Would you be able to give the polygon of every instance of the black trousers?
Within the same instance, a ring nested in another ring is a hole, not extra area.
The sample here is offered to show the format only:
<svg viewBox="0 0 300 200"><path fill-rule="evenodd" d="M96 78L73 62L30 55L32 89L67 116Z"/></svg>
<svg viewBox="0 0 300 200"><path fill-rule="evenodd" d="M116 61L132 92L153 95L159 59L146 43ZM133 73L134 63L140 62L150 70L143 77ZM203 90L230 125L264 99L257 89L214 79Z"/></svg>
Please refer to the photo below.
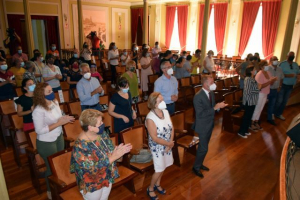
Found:
<svg viewBox="0 0 300 200"><path fill-rule="evenodd" d="M244 134L249 132L248 130L251 125L251 119L255 109L255 105L249 106L247 101L245 106L244 104L244 111L245 109L244 115L242 121L242 123L240 127L239 133Z"/></svg>
<svg viewBox="0 0 300 200"><path fill-rule="evenodd" d="M115 84L116 82L116 67L119 65L110 65L111 69L111 84Z"/></svg>

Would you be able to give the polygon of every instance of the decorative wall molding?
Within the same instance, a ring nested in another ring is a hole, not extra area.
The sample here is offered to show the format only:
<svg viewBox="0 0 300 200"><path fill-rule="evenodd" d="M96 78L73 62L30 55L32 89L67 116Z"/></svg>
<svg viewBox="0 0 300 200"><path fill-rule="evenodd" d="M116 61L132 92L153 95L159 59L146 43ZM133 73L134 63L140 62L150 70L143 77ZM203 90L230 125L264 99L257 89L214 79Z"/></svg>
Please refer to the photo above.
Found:
<svg viewBox="0 0 300 200"><path fill-rule="evenodd" d="M112 19L112 34L111 32L112 37L112 41L116 41L117 34L116 33L114 28L116 27L115 21L116 23L115 14L116 13L124 13L125 15L125 48L127 49L129 48L128 39L129 35L128 37L129 27L128 26L129 19L128 14L129 16L128 11L128 9L114 8L112 8L112 13L111 11Z"/></svg>

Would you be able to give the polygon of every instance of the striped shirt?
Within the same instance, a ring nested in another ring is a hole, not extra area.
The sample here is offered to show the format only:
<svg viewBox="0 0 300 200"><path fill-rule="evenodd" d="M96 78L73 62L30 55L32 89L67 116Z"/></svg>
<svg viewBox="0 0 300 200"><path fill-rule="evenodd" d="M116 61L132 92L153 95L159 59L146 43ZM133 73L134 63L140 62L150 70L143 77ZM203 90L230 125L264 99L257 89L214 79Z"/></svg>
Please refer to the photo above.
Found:
<svg viewBox="0 0 300 200"><path fill-rule="evenodd" d="M250 77L246 77L244 81L243 99L243 105L247 105L245 104L248 103L248 106L256 105L258 100L259 91L257 83L254 78Z"/></svg>

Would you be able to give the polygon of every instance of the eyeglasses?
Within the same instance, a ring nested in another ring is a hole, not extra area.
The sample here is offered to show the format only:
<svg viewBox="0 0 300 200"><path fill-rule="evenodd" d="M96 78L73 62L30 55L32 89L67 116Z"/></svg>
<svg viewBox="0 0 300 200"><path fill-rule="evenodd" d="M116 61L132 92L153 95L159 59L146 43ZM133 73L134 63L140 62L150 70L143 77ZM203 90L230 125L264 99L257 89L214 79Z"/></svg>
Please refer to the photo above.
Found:
<svg viewBox="0 0 300 200"><path fill-rule="evenodd" d="M293 67L291 63L290 65L290 69L293 70Z"/></svg>

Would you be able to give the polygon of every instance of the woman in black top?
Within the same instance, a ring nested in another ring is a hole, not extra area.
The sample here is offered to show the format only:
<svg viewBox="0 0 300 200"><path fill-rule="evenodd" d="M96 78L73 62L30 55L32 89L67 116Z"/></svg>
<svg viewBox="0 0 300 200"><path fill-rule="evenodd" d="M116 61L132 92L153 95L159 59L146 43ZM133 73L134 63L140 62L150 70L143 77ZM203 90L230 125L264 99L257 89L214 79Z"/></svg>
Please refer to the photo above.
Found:
<svg viewBox="0 0 300 200"><path fill-rule="evenodd" d="M32 116L33 108L34 110L33 103L33 92L35 88L35 85L32 79L23 79L22 84L22 91L24 94L19 97L19 98L15 100L15 102L17 105L17 112L18 116L23 117L23 131L27 131L35 128L34 127Z"/></svg>
<svg viewBox="0 0 300 200"><path fill-rule="evenodd" d="M129 86L128 81L125 77L121 77L117 82L117 88L118 92L113 94L110 100L108 111L110 115L114 117L114 133L118 133L125 129L133 126L134 124L134 119L136 119L136 114L134 109L132 109L132 102L131 95L129 91ZM120 135L119 137L119 143L120 141Z"/></svg>
<svg viewBox="0 0 300 200"><path fill-rule="evenodd" d="M72 65L71 66L71 70L68 72L67 77L67 81L70 86L70 89L76 88L76 85L78 81L82 78L82 76L79 70L79 65L77 61L74 61Z"/></svg>

